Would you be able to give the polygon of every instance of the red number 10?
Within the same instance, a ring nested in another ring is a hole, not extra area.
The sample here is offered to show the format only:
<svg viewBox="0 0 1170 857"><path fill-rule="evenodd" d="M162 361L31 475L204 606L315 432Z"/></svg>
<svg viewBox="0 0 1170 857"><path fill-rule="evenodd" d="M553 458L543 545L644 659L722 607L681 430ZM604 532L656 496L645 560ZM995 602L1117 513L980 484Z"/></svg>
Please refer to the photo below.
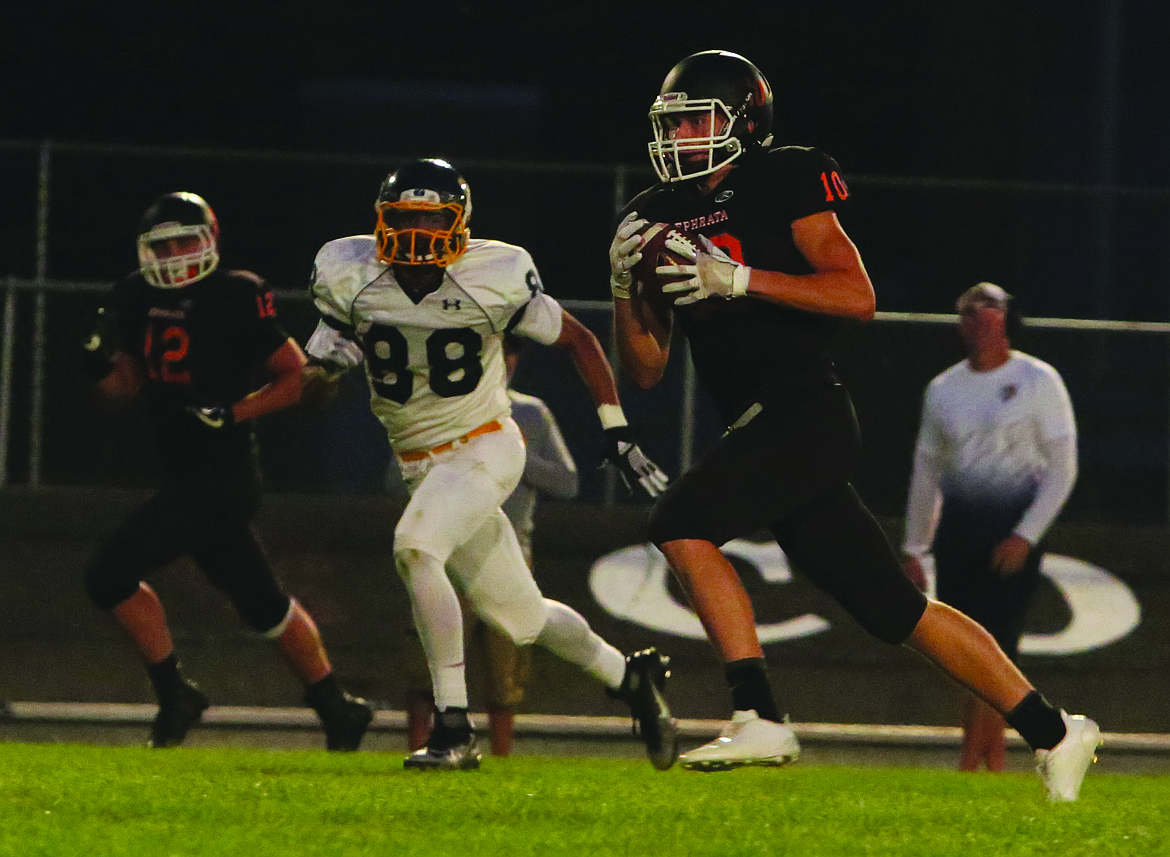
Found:
<svg viewBox="0 0 1170 857"><path fill-rule="evenodd" d="M830 173L822 172L820 177L826 193L826 201L831 202L836 198L842 200L848 199L849 194L848 189L844 181L836 170Z"/></svg>

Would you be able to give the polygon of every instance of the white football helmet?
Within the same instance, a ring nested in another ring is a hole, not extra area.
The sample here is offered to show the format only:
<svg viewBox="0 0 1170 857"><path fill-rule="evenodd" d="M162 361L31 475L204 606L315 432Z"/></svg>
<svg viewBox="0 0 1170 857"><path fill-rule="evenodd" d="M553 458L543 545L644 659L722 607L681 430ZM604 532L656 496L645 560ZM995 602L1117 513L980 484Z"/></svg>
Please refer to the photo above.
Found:
<svg viewBox="0 0 1170 857"><path fill-rule="evenodd" d="M202 279L215 270L219 263L218 240L218 225L214 212L200 196L185 191L163 195L151 205L140 222L137 244L140 271L149 284L157 288L180 288ZM181 242L182 252L173 252L176 238Z"/></svg>

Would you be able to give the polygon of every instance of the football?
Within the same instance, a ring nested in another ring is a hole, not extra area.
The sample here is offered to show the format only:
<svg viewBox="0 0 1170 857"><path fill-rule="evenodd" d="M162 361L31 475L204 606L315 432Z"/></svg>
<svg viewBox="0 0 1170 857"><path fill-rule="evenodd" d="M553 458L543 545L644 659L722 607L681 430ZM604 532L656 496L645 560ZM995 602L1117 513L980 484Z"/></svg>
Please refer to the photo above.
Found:
<svg viewBox="0 0 1170 857"><path fill-rule="evenodd" d="M700 246L695 236L664 223L656 223L648 226L643 232L642 257L633 269L634 279L641 284L638 294L642 299L659 306L673 304L673 298L661 292L663 283L687 279L685 275L664 279L656 272L658 267L668 265L688 265L693 263Z"/></svg>

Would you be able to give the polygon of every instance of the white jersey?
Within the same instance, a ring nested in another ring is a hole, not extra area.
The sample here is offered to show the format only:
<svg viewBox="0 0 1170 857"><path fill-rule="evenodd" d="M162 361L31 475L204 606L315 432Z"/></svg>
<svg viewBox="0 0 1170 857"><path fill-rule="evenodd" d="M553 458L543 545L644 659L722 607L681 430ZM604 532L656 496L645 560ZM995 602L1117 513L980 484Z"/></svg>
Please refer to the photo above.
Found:
<svg viewBox="0 0 1170 857"><path fill-rule="evenodd" d="M1013 351L1004 365L987 372L975 372L965 360L949 368L931 381L926 392L917 449L939 460L943 495L988 496L1021 496L1033 492L1048 464L1043 449L1046 442L1075 435L1076 431L1070 399L1062 379L1052 366L1023 352Z"/></svg>
<svg viewBox="0 0 1170 857"><path fill-rule="evenodd" d="M378 260L374 235L360 235L334 240L323 246L316 256L311 292L323 318L306 347L308 354L351 368L364 361L371 390L371 410L382 423L396 452L426 450L461 436L486 423L508 417L510 409L502 349L503 335L508 331L549 345L556 341L561 332L562 312L560 305L544 293L533 260L525 249L492 240L470 240L466 251L446 269L440 287L416 302L397 284L391 267Z"/></svg>
<svg viewBox="0 0 1170 857"><path fill-rule="evenodd" d="M1076 426L1070 398L1061 377L1051 365L1014 349L1005 365L983 372L973 371L966 359L933 378L926 390L908 504L904 551L916 556L928 549L936 527L940 503L993 511L1000 508L1029 508L1017 531L1035 543L1068 497L1075 475Z"/></svg>

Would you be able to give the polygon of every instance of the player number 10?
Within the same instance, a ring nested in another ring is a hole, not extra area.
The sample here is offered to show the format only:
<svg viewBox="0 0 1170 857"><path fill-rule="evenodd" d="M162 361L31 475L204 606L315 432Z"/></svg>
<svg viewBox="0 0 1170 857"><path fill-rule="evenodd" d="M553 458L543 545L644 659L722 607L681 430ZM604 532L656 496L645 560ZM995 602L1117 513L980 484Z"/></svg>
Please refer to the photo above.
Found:
<svg viewBox="0 0 1170 857"><path fill-rule="evenodd" d="M830 172L821 172L820 177L826 193L825 201L830 202L836 199L844 200L848 198L849 193L846 184L837 171Z"/></svg>

